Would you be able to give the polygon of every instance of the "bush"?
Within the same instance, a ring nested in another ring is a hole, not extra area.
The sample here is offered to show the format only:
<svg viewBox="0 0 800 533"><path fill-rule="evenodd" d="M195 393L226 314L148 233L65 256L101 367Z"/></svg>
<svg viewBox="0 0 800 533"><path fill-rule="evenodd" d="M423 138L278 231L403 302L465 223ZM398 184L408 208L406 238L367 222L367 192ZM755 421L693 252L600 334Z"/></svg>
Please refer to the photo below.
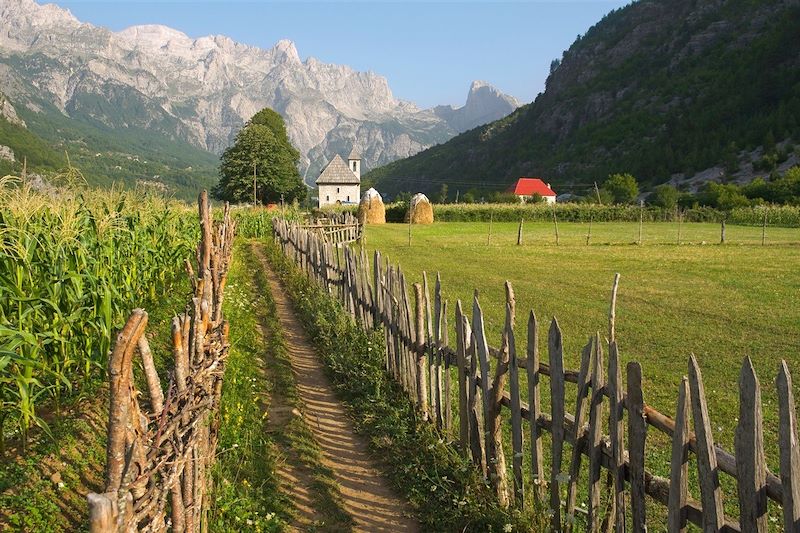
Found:
<svg viewBox="0 0 800 533"><path fill-rule="evenodd" d="M602 189L610 193L614 200L614 203L621 204L631 203L635 200L639 193L638 183L635 177L627 173L610 175L603 185Z"/></svg>
<svg viewBox="0 0 800 533"><path fill-rule="evenodd" d="M677 205L679 194L678 190L674 186L668 185L663 185L656 187L653 193L648 200L652 205L667 209L674 209Z"/></svg>

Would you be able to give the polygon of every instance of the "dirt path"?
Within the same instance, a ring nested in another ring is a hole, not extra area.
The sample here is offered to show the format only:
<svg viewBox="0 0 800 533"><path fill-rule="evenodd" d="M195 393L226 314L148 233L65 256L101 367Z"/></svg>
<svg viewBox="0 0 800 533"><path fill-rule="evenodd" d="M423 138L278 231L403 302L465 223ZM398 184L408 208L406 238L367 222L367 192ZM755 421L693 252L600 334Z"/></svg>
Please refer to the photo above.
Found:
<svg viewBox="0 0 800 533"><path fill-rule="evenodd" d="M308 337L303 328L282 285L258 246L254 246L254 251L265 269L290 354L292 367L299 395L304 405L303 415L322 451L324 464L334 472L338 482L345 510L353 517L356 531L385 532L419 531L419 525L410 517L410 512L406 502L394 494L388 483L378 470L369 454L367 443L355 433L344 408L337 398Z"/></svg>
<svg viewBox="0 0 800 533"><path fill-rule="evenodd" d="M267 421L267 431L273 434L273 438L283 456L284 460L276 465L276 473L280 482L280 486L283 493L291 496L292 504L297 512L289 526L292 530L305 531L311 530L325 518L315 507L311 487L314 482L313 474L303 466L297 454L281 437L288 433L292 417L300 414L278 394L273 394L270 400ZM266 339L270 332L262 323L260 327L262 337ZM268 357L266 362L268 365L274 363ZM264 373L269 374L269 368L263 368Z"/></svg>

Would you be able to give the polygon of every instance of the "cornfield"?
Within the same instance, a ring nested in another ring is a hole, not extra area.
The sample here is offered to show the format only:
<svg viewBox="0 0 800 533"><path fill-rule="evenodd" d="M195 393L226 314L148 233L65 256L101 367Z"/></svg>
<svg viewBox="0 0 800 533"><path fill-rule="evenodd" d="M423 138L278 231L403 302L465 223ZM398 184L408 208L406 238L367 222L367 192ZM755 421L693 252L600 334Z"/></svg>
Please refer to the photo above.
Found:
<svg viewBox="0 0 800 533"><path fill-rule="evenodd" d="M0 447L4 447L7 435L18 436L24 449L31 427L38 426L48 433L47 425L36 410L44 404L59 406L63 399L99 377L104 370L113 332L121 327L131 309L153 300L170 285L186 259L192 256L197 231L193 212L188 207L139 192L74 190L60 191L57 197L37 193L13 178L0 179Z"/></svg>

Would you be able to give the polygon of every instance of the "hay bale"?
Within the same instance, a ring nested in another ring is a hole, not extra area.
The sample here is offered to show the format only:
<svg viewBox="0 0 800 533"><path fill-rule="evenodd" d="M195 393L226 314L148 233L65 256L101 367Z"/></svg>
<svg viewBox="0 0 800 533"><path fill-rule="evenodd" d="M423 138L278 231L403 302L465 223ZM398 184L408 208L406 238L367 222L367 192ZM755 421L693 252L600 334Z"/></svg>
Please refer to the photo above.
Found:
<svg viewBox="0 0 800 533"><path fill-rule="evenodd" d="M359 204L357 215L358 221L362 224L382 224L386 223L385 207L380 194L373 188L369 188L364 194Z"/></svg>
<svg viewBox="0 0 800 533"><path fill-rule="evenodd" d="M412 197L409 209L406 215L405 221L414 224L430 224L434 221L432 205L428 198L422 193L417 193Z"/></svg>

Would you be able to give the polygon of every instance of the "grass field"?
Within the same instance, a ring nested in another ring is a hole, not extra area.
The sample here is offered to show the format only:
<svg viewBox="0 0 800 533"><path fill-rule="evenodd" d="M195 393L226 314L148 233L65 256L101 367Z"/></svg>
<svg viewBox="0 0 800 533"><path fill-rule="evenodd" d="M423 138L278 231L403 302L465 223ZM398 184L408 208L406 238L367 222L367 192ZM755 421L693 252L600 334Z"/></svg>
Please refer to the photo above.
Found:
<svg viewBox="0 0 800 533"><path fill-rule="evenodd" d="M403 267L409 283L420 280L422 271L441 272L443 291L453 311L456 298L469 303L474 289L479 288L490 344L499 347L504 308L503 281L510 280L515 288L519 324L532 308L543 323L542 334L552 316L557 317L564 334L566 367L579 368L579 350L592 332L606 332L610 290L615 271L621 274L617 313L617 333L623 364L636 359L643 366L645 401L671 416L674 412L680 378L687 373L688 354L696 354L704 374L715 438L727 449L732 449L738 413L737 382L743 356L752 357L760 377L764 394L765 434L770 469L777 471L777 406L773 383L781 357L787 360L795 376L800 376L800 276L797 269L800 257L800 230L767 227L767 246L761 246L761 228L727 226L727 244L686 245L666 244L677 242L677 224L645 224L643 246L631 245L638 237L638 223L594 224L592 242L618 244L585 246L587 224L559 224L560 245L555 247L552 224L526 225L523 246L516 246L517 223L493 224L491 244L487 244L488 223L438 223L412 227L412 246L408 244L408 225L370 226L366 232L366 245L370 253L376 248ZM681 230L685 241L718 243L720 227L715 224L684 224ZM668 448L649 451L648 465L662 475L667 475Z"/></svg>

